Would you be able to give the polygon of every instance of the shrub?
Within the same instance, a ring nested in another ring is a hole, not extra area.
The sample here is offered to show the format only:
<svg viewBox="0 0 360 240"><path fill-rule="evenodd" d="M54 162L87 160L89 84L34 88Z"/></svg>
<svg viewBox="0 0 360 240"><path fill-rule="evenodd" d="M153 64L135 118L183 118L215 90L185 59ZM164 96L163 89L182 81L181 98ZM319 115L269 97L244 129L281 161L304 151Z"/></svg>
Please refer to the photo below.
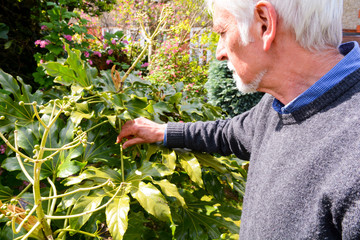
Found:
<svg viewBox="0 0 360 240"><path fill-rule="evenodd" d="M125 150L113 143L124 121L141 116L163 123L169 121L180 121L213 120L220 117L219 109L197 99L186 98L169 84L159 87L130 74L123 83L118 81L121 73L113 73L108 70L99 72L84 61L79 50L72 50L65 43L68 59L57 62L48 61L42 65L59 85L46 92L40 90L32 94L31 87L5 73L0 70L0 137L8 146L0 148L3 172L0 181L0 239L28 238L45 239L43 232L49 238L66 239L92 239L110 236L114 239L237 239L241 201L246 173L241 169L242 161L231 158L217 158L207 154L168 149L156 144L136 146ZM31 183L23 190L16 189L6 181L10 177Z"/></svg>
<svg viewBox="0 0 360 240"><path fill-rule="evenodd" d="M208 80L205 87L208 93L207 95L210 103L221 108L231 117L235 116L250 109L258 103L263 95L263 93L259 93L245 94L241 93L237 88L233 78L232 73L227 66L227 62L215 60L210 63Z"/></svg>

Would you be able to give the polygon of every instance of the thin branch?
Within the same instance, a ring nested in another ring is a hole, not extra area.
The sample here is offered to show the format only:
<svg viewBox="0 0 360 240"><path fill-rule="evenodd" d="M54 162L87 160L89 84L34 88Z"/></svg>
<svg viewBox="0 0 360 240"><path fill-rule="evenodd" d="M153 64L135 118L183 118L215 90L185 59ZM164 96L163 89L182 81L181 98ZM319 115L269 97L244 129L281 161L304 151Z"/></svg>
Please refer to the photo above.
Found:
<svg viewBox="0 0 360 240"><path fill-rule="evenodd" d="M49 214L52 215L54 211L56 203L57 192L56 188L54 184L49 177L47 179L50 184L52 189L54 192L53 197L55 197L52 202L51 205L50 209ZM47 220L49 225L51 224L51 219L49 219Z"/></svg>
<svg viewBox="0 0 360 240"><path fill-rule="evenodd" d="M95 187L84 188L80 188L70 192L63 194L58 195L56 196L46 197L42 197L41 200L44 201L58 198L62 198L68 196L69 196L78 192L84 191L88 191L97 189L102 187L106 185L110 182L110 179L100 185L94 186Z"/></svg>
<svg viewBox="0 0 360 240"><path fill-rule="evenodd" d="M18 131L16 129L14 132L14 138L16 153L16 157L21 168L21 169L26 177L32 185L33 183L34 185L34 181L33 179L29 174L25 168L23 164L19 154L18 155L19 149L18 151L17 135Z"/></svg>
<svg viewBox="0 0 360 240"><path fill-rule="evenodd" d="M115 198L122 188L123 183L121 183L121 184L114 195L113 196L113 197L109 199L109 201L100 207L97 208L93 210L84 212L79 214L72 215L60 216L53 216L45 215L46 218L51 219L62 219L75 218L83 216L89 214L93 213L104 208L110 204L114 198Z"/></svg>

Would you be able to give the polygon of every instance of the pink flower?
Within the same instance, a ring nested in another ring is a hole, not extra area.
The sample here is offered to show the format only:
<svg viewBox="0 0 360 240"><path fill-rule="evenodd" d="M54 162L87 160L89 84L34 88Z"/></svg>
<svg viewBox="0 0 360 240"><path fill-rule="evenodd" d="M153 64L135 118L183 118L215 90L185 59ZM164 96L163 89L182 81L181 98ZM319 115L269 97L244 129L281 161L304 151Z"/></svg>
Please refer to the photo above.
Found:
<svg viewBox="0 0 360 240"><path fill-rule="evenodd" d="M43 64L44 62L44 60L42 58L40 61L40 64Z"/></svg>
<svg viewBox="0 0 360 240"><path fill-rule="evenodd" d="M4 154L7 146L4 144L2 145L0 145L0 154Z"/></svg>
<svg viewBox="0 0 360 240"><path fill-rule="evenodd" d="M89 64L92 65L93 65L93 61L91 60L89 60Z"/></svg>
<svg viewBox="0 0 360 240"><path fill-rule="evenodd" d="M46 25L42 25L41 28L41 30L47 30L47 26Z"/></svg>
<svg viewBox="0 0 360 240"><path fill-rule="evenodd" d="M101 53L98 51L94 51L94 53L92 54L99 56L97 57L101 57Z"/></svg>
<svg viewBox="0 0 360 240"><path fill-rule="evenodd" d="M123 52L128 52L128 50L126 49L122 49Z"/></svg>
<svg viewBox="0 0 360 240"><path fill-rule="evenodd" d="M106 63L108 66L111 62L112 64L112 60L108 59L107 61L106 59Z"/></svg>
<svg viewBox="0 0 360 240"><path fill-rule="evenodd" d="M148 67L150 65L148 64L150 63L146 62L142 64L141 67Z"/></svg>
<svg viewBox="0 0 360 240"><path fill-rule="evenodd" d="M109 56L110 55L115 51L112 49L110 49L108 52Z"/></svg>
<svg viewBox="0 0 360 240"><path fill-rule="evenodd" d="M90 54L88 53L90 52L85 51L84 54L85 57L88 58Z"/></svg>
<svg viewBox="0 0 360 240"><path fill-rule="evenodd" d="M130 43L126 40L122 41L124 44L128 44Z"/></svg>
<svg viewBox="0 0 360 240"><path fill-rule="evenodd" d="M49 43L50 45L50 41L48 40L41 40L39 44L37 45L40 45L40 48L45 48Z"/></svg>
<svg viewBox="0 0 360 240"><path fill-rule="evenodd" d="M63 35L64 38L69 41L72 41L72 36L70 35Z"/></svg>
<svg viewBox="0 0 360 240"><path fill-rule="evenodd" d="M108 46L108 44L104 44L103 47L103 49L106 49Z"/></svg>
<svg viewBox="0 0 360 240"><path fill-rule="evenodd" d="M40 45L41 41L42 40L36 40L35 43L35 45Z"/></svg>
<svg viewBox="0 0 360 240"><path fill-rule="evenodd" d="M116 45L116 40L114 39L110 41L112 42L111 43L114 45Z"/></svg>

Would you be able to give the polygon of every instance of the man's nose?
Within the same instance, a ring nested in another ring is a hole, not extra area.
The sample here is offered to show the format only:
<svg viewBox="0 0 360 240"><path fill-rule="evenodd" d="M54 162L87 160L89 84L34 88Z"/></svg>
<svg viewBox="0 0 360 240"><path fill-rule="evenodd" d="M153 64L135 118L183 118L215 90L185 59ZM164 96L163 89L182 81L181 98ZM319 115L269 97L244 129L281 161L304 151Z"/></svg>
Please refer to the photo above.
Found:
<svg viewBox="0 0 360 240"><path fill-rule="evenodd" d="M222 39L220 38L217 46L216 53L216 59L220 61L228 60L228 59L225 47Z"/></svg>

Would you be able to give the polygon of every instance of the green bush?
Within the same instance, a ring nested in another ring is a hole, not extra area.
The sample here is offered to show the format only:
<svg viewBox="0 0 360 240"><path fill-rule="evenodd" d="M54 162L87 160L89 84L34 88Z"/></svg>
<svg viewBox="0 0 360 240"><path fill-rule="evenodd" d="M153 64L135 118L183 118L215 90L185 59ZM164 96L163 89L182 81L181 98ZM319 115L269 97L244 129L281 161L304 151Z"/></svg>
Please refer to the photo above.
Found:
<svg viewBox="0 0 360 240"><path fill-rule="evenodd" d="M208 97L209 103L219 107L224 111L230 116L233 117L239 114L248 110L257 104L260 100L264 93L242 94L237 88L233 78L232 73L227 66L227 62L215 60L210 63L208 80L205 86L208 93L207 95Z"/></svg>
<svg viewBox="0 0 360 240"><path fill-rule="evenodd" d="M142 116L160 123L171 121L182 121L186 122L214 120L220 117L219 109L196 98L188 98L169 84L158 86L131 74L122 82L117 80L124 74L104 70L100 72L82 59L80 50L71 48L66 44L67 59L62 59L57 62L51 61L42 64L47 73L53 77L56 85L46 91L35 92L20 79L16 79L0 70L0 138L8 145L0 147L1 174L0 185L0 239L25 239L29 237L41 240L46 239L100 239L111 237L116 240L155 239L237 239L243 192L247 174L242 168L245 162L234 158L215 157L208 154L168 149L156 144L146 144L125 149L114 144L123 123L128 120ZM20 190L14 184L25 180L28 185Z"/></svg>

